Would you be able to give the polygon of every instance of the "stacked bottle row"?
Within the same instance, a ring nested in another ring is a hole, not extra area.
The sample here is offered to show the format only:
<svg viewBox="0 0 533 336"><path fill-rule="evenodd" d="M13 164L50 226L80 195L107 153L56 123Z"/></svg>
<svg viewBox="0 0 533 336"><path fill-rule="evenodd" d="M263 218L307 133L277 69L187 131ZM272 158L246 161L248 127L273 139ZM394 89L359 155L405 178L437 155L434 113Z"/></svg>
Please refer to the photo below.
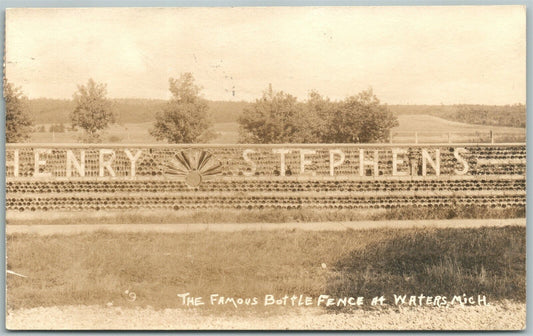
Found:
<svg viewBox="0 0 533 336"><path fill-rule="evenodd" d="M448 197L442 196L383 196L379 197L345 196L330 197L324 196L255 196L251 197L225 196L152 196L131 197L127 196L106 197L11 197L6 200L6 210L25 211L36 211L59 210L73 211L80 210L109 210L132 209L172 209L176 210L187 209L193 210L208 209L259 209L272 208L287 209L310 208L352 209L359 208L395 208L404 206L431 207L462 205L480 205L494 207L500 207L525 206L525 195L477 195Z"/></svg>
<svg viewBox="0 0 533 336"><path fill-rule="evenodd" d="M427 191L452 191L456 192L467 191L503 190L520 192L525 190L525 178L502 178L498 176L493 178L489 177L462 179L434 179L362 180L313 180L303 181L292 179L264 180L246 180L206 181L197 187L192 188L183 181L173 180L137 180L125 181L111 180L107 181L103 180L51 181L6 181L6 188L7 195L18 193L26 194L69 193L169 193L194 194L199 192L214 193L263 193L267 192L284 193L313 192L325 193L332 192L352 192L356 193L369 192Z"/></svg>

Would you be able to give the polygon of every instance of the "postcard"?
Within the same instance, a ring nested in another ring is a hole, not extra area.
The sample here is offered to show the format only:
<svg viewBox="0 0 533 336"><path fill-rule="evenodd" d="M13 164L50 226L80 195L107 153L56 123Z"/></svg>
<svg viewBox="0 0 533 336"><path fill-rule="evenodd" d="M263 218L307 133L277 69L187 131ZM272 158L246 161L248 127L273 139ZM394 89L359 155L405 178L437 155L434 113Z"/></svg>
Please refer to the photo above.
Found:
<svg viewBox="0 0 533 336"><path fill-rule="evenodd" d="M21 330L523 330L526 322L526 6L495 6L94 8L7 8L4 89L6 121L6 329Z"/></svg>

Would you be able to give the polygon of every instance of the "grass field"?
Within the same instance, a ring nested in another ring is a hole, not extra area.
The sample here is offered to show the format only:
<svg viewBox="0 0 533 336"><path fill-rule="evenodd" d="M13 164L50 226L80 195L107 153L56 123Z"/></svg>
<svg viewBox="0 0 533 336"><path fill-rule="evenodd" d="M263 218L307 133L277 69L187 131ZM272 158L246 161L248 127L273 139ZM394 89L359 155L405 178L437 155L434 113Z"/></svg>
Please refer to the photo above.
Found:
<svg viewBox="0 0 533 336"><path fill-rule="evenodd" d="M71 235L40 236L23 234L7 235L7 269L29 276L24 278L7 275L7 309L44 306L105 304L111 302L116 306L152 306L157 309L182 306L176 294L188 292L192 295L208 297L214 293L229 297L247 298L272 294L277 296L299 294L314 296L325 294L336 296L365 296L401 294L416 295L486 295L489 302L504 300L525 302L525 227L508 226L500 228L454 229L390 229L350 230L341 232L283 231L243 231L227 233L208 232L183 234L153 233L120 233L100 232ZM136 293L136 300L130 303L126 290Z"/></svg>

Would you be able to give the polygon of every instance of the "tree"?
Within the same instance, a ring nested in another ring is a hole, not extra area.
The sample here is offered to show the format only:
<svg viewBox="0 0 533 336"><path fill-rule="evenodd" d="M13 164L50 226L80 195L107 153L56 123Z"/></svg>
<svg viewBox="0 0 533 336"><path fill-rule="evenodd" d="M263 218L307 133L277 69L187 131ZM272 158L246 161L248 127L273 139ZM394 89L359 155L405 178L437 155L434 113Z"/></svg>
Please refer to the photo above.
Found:
<svg viewBox="0 0 533 336"><path fill-rule="evenodd" d="M4 91L4 95L6 106L6 143L20 142L29 139L31 130L33 123L27 108L26 99L19 88L15 87L12 83L5 82Z"/></svg>
<svg viewBox="0 0 533 336"><path fill-rule="evenodd" d="M254 143L279 143L306 142L308 135L305 131L307 127L302 127L303 113L303 108L302 104L298 103L296 97L281 91L275 93L270 85L268 90L263 92L262 98L256 100L249 108L245 108L239 120L241 142Z"/></svg>
<svg viewBox="0 0 533 336"><path fill-rule="evenodd" d="M78 91L74 93L73 98L75 104L75 108L71 114L72 126L74 127L78 126L85 131L86 136L83 140L90 142L97 142L101 140L101 131L108 127L110 123L114 122L115 118L110 101L106 98L107 92L106 84L100 83L96 83L93 79L89 79L86 85L78 85Z"/></svg>
<svg viewBox="0 0 533 336"><path fill-rule="evenodd" d="M169 78L169 89L172 94L172 98L167 103L156 115L156 121L152 130L150 130L150 134L159 140L165 140L170 143L187 143L204 142L210 139L214 135L211 130L212 124L208 116L208 106L206 100L200 96L201 88L194 83L194 79L192 73L182 73L178 79Z"/></svg>
<svg viewBox="0 0 533 336"><path fill-rule="evenodd" d="M398 125L397 119L387 107L381 104L371 89L362 92L339 102L334 102L314 91L310 92L309 96L305 104L298 103L295 97L282 92L273 93L271 86L251 107L245 110L239 119L242 142L257 143L354 143L387 141L390 129Z"/></svg>
<svg viewBox="0 0 533 336"><path fill-rule="evenodd" d="M330 99L321 95L315 91L311 91L305 105L305 117L303 122L307 123L306 127L310 135L311 142L315 142L319 143L324 142L328 142L328 138L330 130L330 126L332 122L332 118L334 114L334 110L337 104L330 101Z"/></svg>
<svg viewBox="0 0 533 336"><path fill-rule="evenodd" d="M358 143L381 142L388 140L390 129L399 125L397 118L386 106L380 104L379 100L373 93L373 89L369 89L354 96L349 97L337 104L329 123L328 130L322 142L347 143Z"/></svg>

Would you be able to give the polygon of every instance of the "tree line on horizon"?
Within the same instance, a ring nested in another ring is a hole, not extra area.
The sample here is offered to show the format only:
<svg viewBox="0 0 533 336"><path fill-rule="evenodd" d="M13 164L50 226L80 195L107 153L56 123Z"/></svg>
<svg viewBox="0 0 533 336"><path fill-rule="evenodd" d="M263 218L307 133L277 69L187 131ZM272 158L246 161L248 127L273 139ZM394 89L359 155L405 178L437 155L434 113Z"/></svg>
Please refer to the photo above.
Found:
<svg viewBox="0 0 533 336"><path fill-rule="evenodd" d="M398 125L397 117L382 105L370 89L339 102L333 102L313 91L306 102L300 102L293 96L282 91L275 92L270 85L262 96L245 108L238 119L240 126L240 142L261 143L336 142L350 143L383 141L388 135L391 128ZM197 85L191 73L183 73L177 78L169 78L169 90L173 96L155 113L155 121L149 132L155 139L175 143L190 143L207 142L216 135L212 130L213 122L209 112L207 100L201 96L201 87ZM112 101L107 98L107 89L105 84L89 79L86 85L79 85L73 96L70 117L72 127L78 127L84 130L80 142L101 142L103 130L116 121L116 114L112 107ZM31 119L25 106L27 99L10 83L6 83L6 112L8 116L15 115L20 118L7 118L11 131L5 133L7 142L25 141L29 136L31 125Z"/></svg>
<svg viewBox="0 0 533 336"><path fill-rule="evenodd" d="M28 140L36 114L48 122L70 122L73 128L80 127L84 133L78 140L82 142L101 142L103 132L111 123L142 122L153 122L149 133L157 139L173 143L206 142L214 137L212 126L214 122L239 122L239 142L258 143L349 143L387 141L390 129L398 125L397 114L429 114L452 120L476 124L521 127L525 127L525 105L521 104L502 106L476 105L382 105L370 88L339 101L333 101L312 90L305 101L299 101L296 97L282 91L273 91L271 84L255 102L244 102L208 101L201 96L201 87L197 85L191 73L183 73L177 78L169 78L169 90L173 95L168 101L157 99L108 99L106 84L98 83L91 79L84 85L79 85L71 100L64 100L40 98L30 100L23 96L22 90L5 81L4 92L6 104L6 142L19 142Z"/></svg>
<svg viewBox="0 0 533 336"><path fill-rule="evenodd" d="M526 105L519 104L497 105L465 104L443 105L409 105L387 104L388 108L397 115L430 115L453 121L480 125L518 127L526 127ZM167 101L163 99L137 98L110 98L116 117L116 123L122 125L126 123L150 123L154 122L156 114ZM74 106L72 99L42 98L33 98L27 100L27 108L35 124L67 124L71 122L69 115ZM225 101L207 100L210 115L214 123L236 122L244 109L250 106L253 102L245 101Z"/></svg>

